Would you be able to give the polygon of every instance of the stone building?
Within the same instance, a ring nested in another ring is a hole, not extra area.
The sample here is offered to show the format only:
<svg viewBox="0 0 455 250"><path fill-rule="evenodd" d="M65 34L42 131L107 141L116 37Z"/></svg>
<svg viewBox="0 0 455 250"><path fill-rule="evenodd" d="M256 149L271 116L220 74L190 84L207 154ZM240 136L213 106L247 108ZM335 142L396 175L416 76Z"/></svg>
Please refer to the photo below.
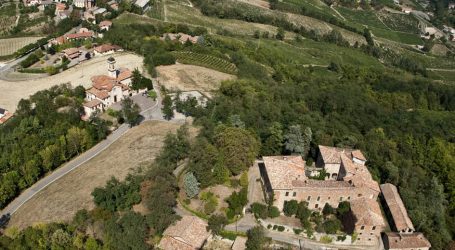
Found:
<svg viewBox="0 0 455 250"><path fill-rule="evenodd" d="M86 102L83 104L86 117L90 117L96 110L103 111L107 107L117 102L121 101L126 97L139 93L138 91L134 91L130 88L132 81L132 72L128 69L123 68L117 69L115 65L116 61L112 56L107 59L108 65L108 75L99 75L91 77L92 87L86 90Z"/></svg>
<svg viewBox="0 0 455 250"><path fill-rule="evenodd" d="M211 233L207 231L207 223L203 220L195 216L183 216L181 220L170 226L164 231L163 236L158 246L159 249L168 250L192 250L201 249L209 237Z"/></svg>
<svg viewBox="0 0 455 250"><path fill-rule="evenodd" d="M430 242L426 239L422 233L415 232L413 224L407 213L406 209L396 186L389 183L381 184L382 197L387 209L386 208L386 213L391 220L390 225L395 232L384 233L383 238L385 249L396 250L428 250L431 246Z"/></svg>
<svg viewBox="0 0 455 250"><path fill-rule="evenodd" d="M360 150L347 149L319 146L320 151L317 166L325 171L328 175L326 180L310 179L305 173L305 162L301 156L265 156L259 166L266 193L269 197L274 199L273 205L282 210L285 202L291 200L306 201L311 210L321 211L326 203L336 208L340 202L347 201L351 203L352 221L352 230L363 234L357 242L361 244L376 244L377 240L384 228L385 224L377 199L380 192L379 184L373 178L365 165L366 159Z"/></svg>

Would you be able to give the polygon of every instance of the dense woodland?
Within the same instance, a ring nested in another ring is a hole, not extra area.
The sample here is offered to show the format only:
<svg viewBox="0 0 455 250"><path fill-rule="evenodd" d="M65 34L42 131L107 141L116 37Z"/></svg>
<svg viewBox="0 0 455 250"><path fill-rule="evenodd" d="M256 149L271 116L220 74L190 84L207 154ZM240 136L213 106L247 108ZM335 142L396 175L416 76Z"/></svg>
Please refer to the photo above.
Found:
<svg viewBox="0 0 455 250"><path fill-rule="evenodd" d="M178 188L173 171L181 160L188 159L188 169L200 184L201 188L223 182L247 169L254 159L263 155L300 154L310 163L316 159L318 144L362 149L368 159L367 165L376 180L396 184L417 230L425 233L435 249L445 249L455 236L455 100L455 86L441 84L425 77L424 71L406 69L417 75L391 67L393 63L374 68L367 64L331 63L329 67L302 67L283 54L284 43L297 47L303 46L300 40L284 41L278 36L260 38L274 46L259 48L254 37L232 38L220 35L207 35L204 28L190 28L184 25L116 24L106 35L104 39L144 56L144 63L151 74L155 74L155 66L175 63L172 51L186 51L209 55L235 63L238 79L224 82L206 107L181 107L186 114L195 116L195 124L203 128L193 143L188 142L186 129L182 127L176 135L168 135L163 149L156 162L143 173L134 174L123 181L111 180L102 188L94 190L93 195L97 208L92 211L80 211L70 225L56 224L26 229L13 238L0 237L0 245L8 249L23 244L34 250L38 244L45 244L47 248L64 242L63 249L78 248L77 244L90 244L115 249L147 249L148 233L152 232L154 243L167 226L179 217L174 213ZM77 91L58 90L39 92L30 102L20 101L17 118L0 130L2 155L0 165L4 175L1 186L2 194L29 185L25 179L21 182L14 177L29 164L40 162L40 170L33 180L62 163L62 158L53 158L61 161L45 161L41 158L58 143L67 143L70 130L86 131L88 143L58 153L67 157L75 155L105 136L105 130L101 126L79 121ZM203 41L196 44L162 41L157 38L167 32L182 32L195 35L204 35ZM230 214L234 216L245 201L241 191L229 198ZM227 218L212 216L209 221L212 230L219 233ZM322 39L320 43L341 46L355 53L361 48L346 48L337 33L334 39ZM132 212L131 206L143 201L149 212L146 216ZM369 42L362 55L374 58L375 43ZM149 183L145 197L139 195L140 183ZM100 230L96 238L86 236L87 228ZM263 232L256 228L247 234L263 237ZM303 205L293 204L286 213L294 215L295 208ZM302 208L301 221L308 221L308 213ZM324 230L332 231L335 225L326 225ZM39 133L34 130L35 123L42 127ZM332 211L334 218L343 212ZM250 239L247 245L253 248L254 241ZM364 35L368 42L368 32L363 31Z"/></svg>
<svg viewBox="0 0 455 250"><path fill-rule="evenodd" d="M14 117L5 125L0 127L0 172L1 176L0 187L0 208L2 208L21 191L35 183L40 177L96 144L100 140L105 138L107 133L107 123L96 118L87 122L81 121L82 103L85 96L85 90L82 86L74 89L67 85L62 85L38 92L29 98L20 101Z"/></svg>

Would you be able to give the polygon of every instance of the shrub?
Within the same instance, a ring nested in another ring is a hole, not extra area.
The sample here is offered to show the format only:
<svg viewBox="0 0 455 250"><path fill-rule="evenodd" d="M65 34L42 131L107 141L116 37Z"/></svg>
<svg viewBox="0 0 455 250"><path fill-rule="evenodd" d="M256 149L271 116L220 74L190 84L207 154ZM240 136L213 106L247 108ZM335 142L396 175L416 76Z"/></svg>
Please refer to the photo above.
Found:
<svg viewBox="0 0 455 250"><path fill-rule="evenodd" d="M302 229L294 228L293 230L295 234L299 235L299 234L303 232L303 230Z"/></svg>
<svg viewBox="0 0 455 250"><path fill-rule="evenodd" d="M278 226L277 228L279 232L283 232L285 229L285 227L283 226Z"/></svg>
<svg viewBox="0 0 455 250"><path fill-rule="evenodd" d="M320 242L328 244L328 243L332 243L332 238L329 236L325 236L327 235L323 236L320 238Z"/></svg>
<svg viewBox="0 0 455 250"><path fill-rule="evenodd" d="M190 173L186 173L184 177L184 188L188 198L192 198L199 194L199 183L195 177L194 177L193 173L189 172Z"/></svg>
<svg viewBox="0 0 455 250"><path fill-rule="evenodd" d="M273 225L273 230L277 230L278 226L277 225Z"/></svg>
<svg viewBox="0 0 455 250"><path fill-rule="evenodd" d="M266 219L268 217L269 213L267 206L261 203L256 202L251 205L251 210L253 214L254 214L256 218Z"/></svg>
<svg viewBox="0 0 455 250"><path fill-rule="evenodd" d="M285 201L284 204L283 211L286 216L290 216L295 215L297 211L299 206L297 201L295 200L291 200L289 201Z"/></svg>
<svg viewBox="0 0 455 250"><path fill-rule="evenodd" d="M272 227L272 225L270 224L268 224L267 229L271 229Z"/></svg>
<svg viewBox="0 0 455 250"><path fill-rule="evenodd" d="M279 209L275 206L270 206L268 209L268 217L273 218L280 216L280 213Z"/></svg>
<svg viewBox="0 0 455 250"><path fill-rule="evenodd" d="M345 241L347 237L345 236L347 235L338 235L337 237L337 241Z"/></svg>

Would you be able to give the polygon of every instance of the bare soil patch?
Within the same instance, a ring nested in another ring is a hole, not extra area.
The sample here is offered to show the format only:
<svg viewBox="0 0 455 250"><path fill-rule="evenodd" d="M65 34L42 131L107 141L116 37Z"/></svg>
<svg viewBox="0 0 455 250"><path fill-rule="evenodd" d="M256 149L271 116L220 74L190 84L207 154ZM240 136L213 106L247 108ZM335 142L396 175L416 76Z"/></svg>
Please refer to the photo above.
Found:
<svg viewBox="0 0 455 250"><path fill-rule="evenodd" d="M107 74L107 65L106 61L109 56L112 56L116 59L118 67L127 67L131 69L137 68L143 72L143 58L134 54L126 53L118 53L113 55L103 56L94 58L53 76L48 76L36 79L37 75L33 74L13 73L7 77L14 79L13 81L0 80L0 106L14 112L20 99L27 98L31 95L41 90L47 89L55 85L69 82L73 86L81 85L85 87L91 86L90 77L101 74Z"/></svg>
<svg viewBox="0 0 455 250"><path fill-rule="evenodd" d="M0 39L0 56L10 55L17 51L19 49L31 43L33 43L42 38L43 37L20 37L16 38Z"/></svg>
<svg viewBox="0 0 455 250"><path fill-rule="evenodd" d="M172 91L180 90L183 91L189 91L196 90L210 97L210 93L220 87L222 81L235 79L235 76L199 66L179 64L164 66L160 66L156 68L159 76L159 83Z"/></svg>
<svg viewBox="0 0 455 250"><path fill-rule="evenodd" d="M102 186L113 176L121 180L125 178L127 174L144 166L149 164L154 160L162 146L165 135L169 132L175 132L181 124L156 121L148 121L130 130L117 141L100 154L70 173L50 185L22 206L13 216L9 225L23 228L38 223L46 222L69 221L79 209L93 209L94 205L91 194L94 188ZM144 207L136 207L137 211L144 212Z"/></svg>

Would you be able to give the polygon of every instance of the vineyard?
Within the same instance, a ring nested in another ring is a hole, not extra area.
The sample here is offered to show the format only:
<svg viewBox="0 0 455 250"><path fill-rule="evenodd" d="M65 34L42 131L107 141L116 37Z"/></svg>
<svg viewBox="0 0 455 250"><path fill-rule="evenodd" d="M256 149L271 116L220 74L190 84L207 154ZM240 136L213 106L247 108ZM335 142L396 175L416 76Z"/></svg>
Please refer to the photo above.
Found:
<svg viewBox="0 0 455 250"><path fill-rule="evenodd" d="M176 58L179 63L186 64L190 64L204 67L216 70L222 72L230 74L237 74L237 69L235 65L223 59L208 55L195 53L191 52L173 52L173 54Z"/></svg>
<svg viewBox="0 0 455 250"><path fill-rule="evenodd" d="M33 43L43 37L20 37L18 38L0 39L0 56L4 56L13 54L15 52L19 49L31 43Z"/></svg>

